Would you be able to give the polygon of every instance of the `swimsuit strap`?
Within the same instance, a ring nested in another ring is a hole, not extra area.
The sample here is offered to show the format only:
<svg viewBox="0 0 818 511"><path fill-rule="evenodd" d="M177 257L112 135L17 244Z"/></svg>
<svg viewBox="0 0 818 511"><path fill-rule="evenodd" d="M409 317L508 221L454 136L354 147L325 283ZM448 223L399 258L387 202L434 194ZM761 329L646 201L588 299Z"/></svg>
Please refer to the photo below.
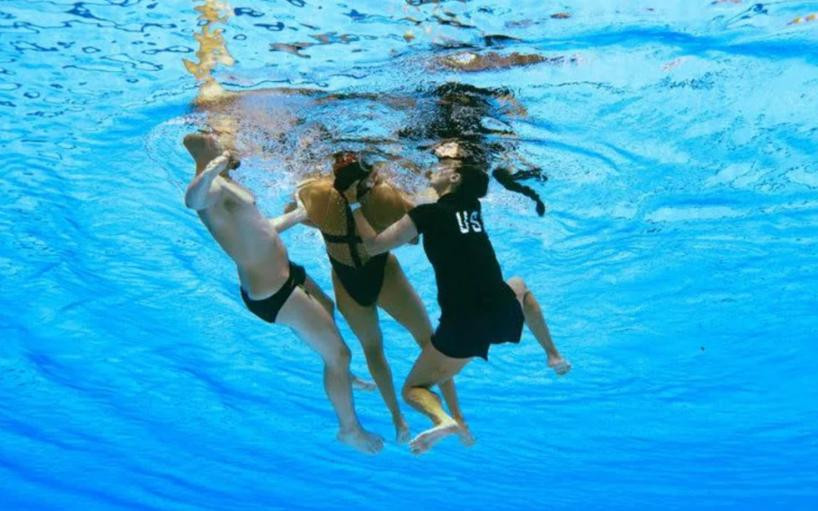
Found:
<svg viewBox="0 0 818 511"><path fill-rule="evenodd" d="M350 241L357 243L361 243L362 239L356 235L351 236L347 235L337 235L328 233L321 231L322 236L325 241L335 243L347 243Z"/></svg>
<svg viewBox="0 0 818 511"><path fill-rule="evenodd" d="M356 243L360 242L361 238L356 233L354 217L349 203L345 196L341 193L340 195L344 202L347 228L347 233L344 237L349 249L351 257L356 268L362 268L363 264L359 254L358 253Z"/></svg>

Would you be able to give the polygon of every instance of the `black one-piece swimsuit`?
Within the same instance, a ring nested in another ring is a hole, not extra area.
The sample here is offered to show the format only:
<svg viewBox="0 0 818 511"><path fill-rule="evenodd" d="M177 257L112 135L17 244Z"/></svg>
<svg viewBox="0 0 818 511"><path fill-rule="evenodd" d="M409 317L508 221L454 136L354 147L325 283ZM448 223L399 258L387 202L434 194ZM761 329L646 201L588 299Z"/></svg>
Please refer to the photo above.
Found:
<svg viewBox="0 0 818 511"><path fill-rule="evenodd" d="M357 244L363 242L356 232L354 218L350 206L345 197L341 195L345 203L345 211L347 227L346 235L335 235L322 232L322 236L326 242L339 243L347 243L354 266L347 265L329 256L331 264L344 288L353 299L361 306L368 307L375 304L382 288L384 277L385 267L389 253L380 254L370 258L367 262L363 263L357 249Z"/></svg>

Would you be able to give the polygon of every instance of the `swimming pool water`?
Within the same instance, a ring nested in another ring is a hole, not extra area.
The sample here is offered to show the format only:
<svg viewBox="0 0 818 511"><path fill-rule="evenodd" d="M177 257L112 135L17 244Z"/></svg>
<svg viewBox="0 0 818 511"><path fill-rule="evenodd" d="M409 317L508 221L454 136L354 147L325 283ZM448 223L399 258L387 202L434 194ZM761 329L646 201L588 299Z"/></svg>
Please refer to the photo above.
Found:
<svg viewBox="0 0 818 511"><path fill-rule="evenodd" d="M519 346L496 347L489 362L472 362L457 380L462 404L478 442L471 450L447 440L421 458L391 440L391 421L376 393L355 395L363 424L388 438L382 454L362 457L334 441L335 422L320 385L318 359L288 331L256 321L241 305L234 269L181 199L193 167L179 140L205 121L191 106L198 86L181 61L195 58L198 2L119 0L80 2L0 0L0 230L0 508L28 509L399 509L818 509L818 361L818 169L816 162L818 91L817 2L682 1L580 2L386 2L236 1L221 28L236 65L217 67L214 76L229 90L287 87L418 98L436 85L452 80L481 87L508 86L525 112L502 119L514 130L518 152L545 169L549 181L534 184L549 206L545 218L536 217L530 203L493 184L483 212L505 274L525 276L545 309L556 343L575 368L566 378L554 378L530 333ZM318 107L297 94L261 103L269 114L244 142L263 148L239 173L271 216L283 206L310 151L297 153L291 138L267 140L271 119L303 118L296 135L319 123L351 137L382 137L417 119L418 110L389 108L362 98ZM537 53L556 60L529 66L464 74L428 63L468 45L476 52ZM293 257L329 292L329 266L316 233L298 226L283 236ZM434 320L438 313L433 276L419 246L396 252ZM410 336L382 313L386 350L398 383L404 378L418 352ZM338 317L358 374L367 373L358 342ZM407 410L413 431L426 427L425 419Z"/></svg>

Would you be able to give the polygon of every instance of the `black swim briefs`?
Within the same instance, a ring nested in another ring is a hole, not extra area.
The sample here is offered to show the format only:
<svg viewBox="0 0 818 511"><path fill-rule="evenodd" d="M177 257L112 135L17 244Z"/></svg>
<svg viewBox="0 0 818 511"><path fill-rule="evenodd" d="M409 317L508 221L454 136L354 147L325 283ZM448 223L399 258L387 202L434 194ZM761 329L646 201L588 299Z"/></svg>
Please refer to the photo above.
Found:
<svg viewBox="0 0 818 511"><path fill-rule="evenodd" d="M241 288L241 296L248 309L256 315L267 322L274 323L279 312L297 285L298 286L303 285L306 279L306 273L303 267L294 263L290 262L288 279L278 291L269 297L261 300L252 300L243 288Z"/></svg>
<svg viewBox="0 0 818 511"><path fill-rule="evenodd" d="M342 285L349 295L361 306L368 307L375 304L380 293L384 279L385 267L389 253L387 252L373 257L359 267L350 266L342 263L330 257L331 264Z"/></svg>
<svg viewBox="0 0 818 511"><path fill-rule="evenodd" d="M490 344L510 343L519 343L524 322L523 311L512 289L506 285L496 295L467 308L458 311L444 310L438 326L431 340L434 347L444 355L454 358L469 358L478 356L487 360Z"/></svg>

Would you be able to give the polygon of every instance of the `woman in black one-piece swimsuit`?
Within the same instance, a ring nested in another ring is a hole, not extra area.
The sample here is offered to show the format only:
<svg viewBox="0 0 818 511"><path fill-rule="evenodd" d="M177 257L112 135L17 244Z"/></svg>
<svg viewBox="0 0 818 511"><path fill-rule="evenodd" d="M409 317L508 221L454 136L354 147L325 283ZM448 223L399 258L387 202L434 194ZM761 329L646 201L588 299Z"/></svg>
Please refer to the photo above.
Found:
<svg viewBox="0 0 818 511"><path fill-rule="evenodd" d="M382 253L422 235L424 248L435 272L441 313L440 322L432 338L415 363L403 387L403 396L409 404L429 417L436 426L415 437L410 444L413 451L420 454L442 438L452 434L467 434L465 426L444 412L440 399L429 389L434 385L451 379L475 356L487 359L490 345L507 342L519 343L523 322L527 325L546 352L548 366L560 374L567 373L571 366L559 353L552 340L539 304L520 277L504 280L482 220L480 199L487 193L489 177L484 171L467 160L442 157L439 170L431 175L430 183L440 197L436 203L417 206L394 224L377 235L360 212L355 212L355 220L369 254Z"/></svg>
<svg viewBox="0 0 818 511"><path fill-rule="evenodd" d="M383 338L379 325L378 308L382 308L410 332L412 336L421 347L428 344L433 332L431 323L419 297L405 276L395 256L386 252L375 255L367 253L358 234L351 209L360 203L380 229L406 213L411 206L396 189L385 183L379 183L356 153L340 152L334 155L334 180L316 180L303 185L298 192L305 205L312 222L321 230L333 270L332 277L338 307L362 345L369 369L392 416L398 442L408 442L411 438L408 425L400 408L392 377L391 369L384 353ZM441 391L453 416L461 418L454 382L450 380L441 384Z"/></svg>

